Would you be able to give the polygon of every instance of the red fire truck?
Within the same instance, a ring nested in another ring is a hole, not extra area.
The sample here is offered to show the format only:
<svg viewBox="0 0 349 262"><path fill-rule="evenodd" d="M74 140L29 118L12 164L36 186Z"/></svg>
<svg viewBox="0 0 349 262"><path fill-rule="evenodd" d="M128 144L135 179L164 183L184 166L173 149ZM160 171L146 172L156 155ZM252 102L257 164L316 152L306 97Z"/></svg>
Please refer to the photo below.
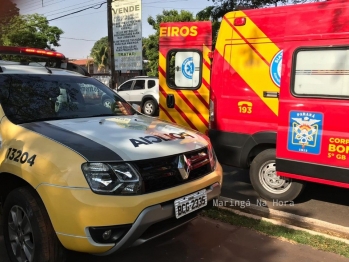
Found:
<svg viewBox="0 0 349 262"><path fill-rule="evenodd" d="M349 188L349 124L347 117L349 107L349 1L330 0L325 2L230 12L223 17L214 51L211 51L212 33L210 22L171 23L162 23L160 29L160 54L159 67L160 89L160 118L193 128L208 133L220 162L228 165L250 169L250 179L255 190L264 198L269 200L290 201L296 198L303 189L306 181Z"/></svg>

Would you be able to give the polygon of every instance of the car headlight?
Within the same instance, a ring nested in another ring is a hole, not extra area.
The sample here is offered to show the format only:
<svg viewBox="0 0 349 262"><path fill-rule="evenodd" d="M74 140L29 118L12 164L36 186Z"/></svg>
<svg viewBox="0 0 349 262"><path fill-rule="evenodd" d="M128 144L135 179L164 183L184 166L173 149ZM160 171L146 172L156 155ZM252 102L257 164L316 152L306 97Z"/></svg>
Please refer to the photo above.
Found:
<svg viewBox="0 0 349 262"><path fill-rule="evenodd" d="M117 164L95 163L84 163L82 166L82 170L90 187L92 191L98 194L126 195L136 195L140 193L141 189L141 181L139 173L128 163Z"/></svg>
<svg viewBox="0 0 349 262"><path fill-rule="evenodd" d="M213 148L210 140L208 136L204 134L200 133L199 134L200 136L205 139L208 145L207 146L208 153L211 167L211 170L214 171L216 170L217 158Z"/></svg>

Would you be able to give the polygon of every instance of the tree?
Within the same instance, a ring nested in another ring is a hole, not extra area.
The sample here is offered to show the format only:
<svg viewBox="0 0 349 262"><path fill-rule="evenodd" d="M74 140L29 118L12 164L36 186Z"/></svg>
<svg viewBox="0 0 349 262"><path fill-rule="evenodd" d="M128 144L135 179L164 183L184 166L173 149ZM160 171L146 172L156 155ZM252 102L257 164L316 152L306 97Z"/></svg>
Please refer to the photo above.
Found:
<svg viewBox="0 0 349 262"><path fill-rule="evenodd" d="M60 35L64 32L56 26L50 26L47 18L41 15L37 14L33 14L31 15L19 15L14 17L10 19L8 23L2 27L2 31L0 37L0 41L3 45L10 46L23 46L54 50L53 47L59 46Z"/></svg>
<svg viewBox="0 0 349 262"><path fill-rule="evenodd" d="M197 12L196 19L199 21L211 21L212 23L212 30L213 48L214 48L218 34L220 23L216 17L215 19L212 15L212 13L215 8L215 6L211 6L207 7L203 10L198 13Z"/></svg>
<svg viewBox="0 0 349 262"><path fill-rule="evenodd" d="M291 4L299 4L309 2L319 2L324 0L211 0L214 4L214 5L211 12L211 17L214 19L219 19L223 17L227 12L233 11L242 7L245 8L258 8L268 6L274 6L293 3Z"/></svg>
<svg viewBox="0 0 349 262"><path fill-rule="evenodd" d="M105 70L109 65L109 46L108 37L106 36L97 41L94 45L91 50L90 56L93 58L95 63L97 63L99 71L103 69Z"/></svg>
<svg viewBox="0 0 349 262"><path fill-rule="evenodd" d="M10 0L2 0L1 4L0 5L0 36L4 30L4 28L9 22L12 18L19 15L19 10L16 5L15 3L14 3ZM1 36L0 39L0 45L3 45L3 42Z"/></svg>
<svg viewBox="0 0 349 262"><path fill-rule="evenodd" d="M19 15L19 8L17 8L17 5L10 0L1 0L0 11L0 26L6 24L12 18Z"/></svg>
<svg viewBox="0 0 349 262"><path fill-rule="evenodd" d="M195 21L196 19L192 13L187 11L182 10L180 13L176 10L165 10L154 18L150 16L148 19L148 22L153 28L156 32L148 37L143 39L143 47L145 51L145 56L149 61L146 68L149 76L158 76L159 54L159 37L160 23L165 22L184 22Z"/></svg>

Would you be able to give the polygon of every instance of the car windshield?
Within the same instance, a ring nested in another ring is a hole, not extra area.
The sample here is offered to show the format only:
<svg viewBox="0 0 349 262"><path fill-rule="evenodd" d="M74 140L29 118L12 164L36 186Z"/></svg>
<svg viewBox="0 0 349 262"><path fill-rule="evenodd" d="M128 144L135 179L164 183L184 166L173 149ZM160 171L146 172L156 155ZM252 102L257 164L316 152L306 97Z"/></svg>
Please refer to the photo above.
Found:
<svg viewBox="0 0 349 262"><path fill-rule="evenodd" d="M110 89L97 80L92 78L87 77L54 75L41 75L29 74L27 75L11 74L0 75L0 102L8 119L16 124L39 121L46 121L51 120L108 116L132 115L138 113L124 100Z"/></svg>

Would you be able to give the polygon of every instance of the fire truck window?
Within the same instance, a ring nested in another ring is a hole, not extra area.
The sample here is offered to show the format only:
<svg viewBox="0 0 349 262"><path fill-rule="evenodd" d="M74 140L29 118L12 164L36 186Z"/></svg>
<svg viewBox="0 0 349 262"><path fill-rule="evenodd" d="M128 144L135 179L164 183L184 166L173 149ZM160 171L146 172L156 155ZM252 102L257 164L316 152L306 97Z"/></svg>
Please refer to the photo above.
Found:
<svg viewBox="0 0 349 262"><path fill-rule="evenodd" d="M298 95L311 96L326 96L345 97L349 97L349 50L345 49L340 49L328 48L326 49L307 50L299 51L297 54L295 63L294 82L294 93Z"/></svg>
<svg viewBox="0 0 349 262"><path fill-rule="evenodd" d="M170 88L177 89L198 89L201 84L201 72L202 68L201 55L199 51L174 51L170 52L167 58L168 67L167 78L167 83Z"/></svg>

